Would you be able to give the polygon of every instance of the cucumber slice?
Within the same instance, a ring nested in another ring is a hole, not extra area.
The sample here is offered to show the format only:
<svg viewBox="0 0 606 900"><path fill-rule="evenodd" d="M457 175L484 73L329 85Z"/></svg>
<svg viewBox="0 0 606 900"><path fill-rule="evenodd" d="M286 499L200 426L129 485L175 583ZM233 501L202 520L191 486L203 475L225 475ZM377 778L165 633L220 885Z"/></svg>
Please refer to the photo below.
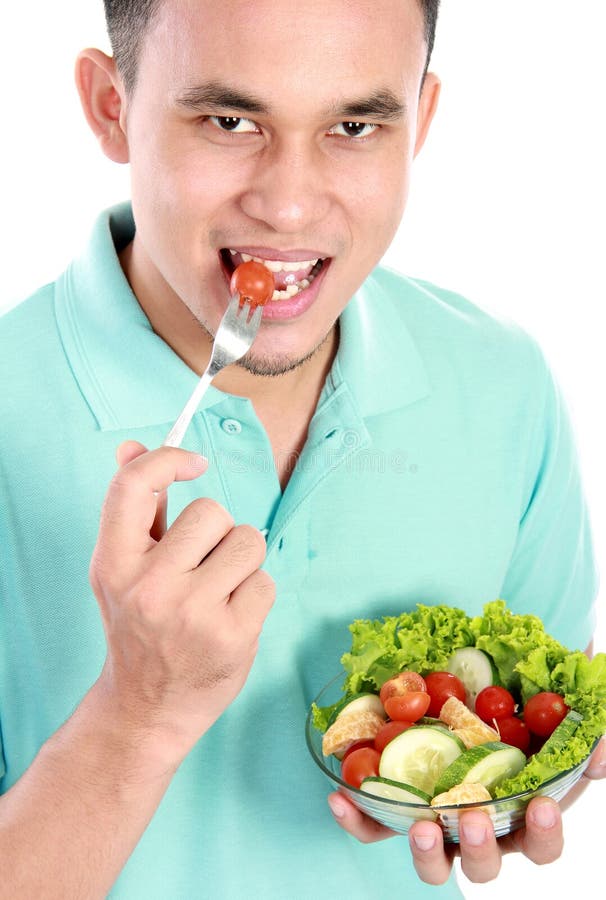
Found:
<svg viewBox="0 0 606 900"><path fill-rule="evenodd" d="M378 797L408 803L429 805L431 796L416 788L411 785L400 783L386 778L378 777L368 777L362 781L361 790Z"/></svg>
<svg viewBox="0 0 606 900"><path fill-rule="evenodd" d="M545 751L550 752L562 750L576 731L583 719L582 715L571 709L562 721L555 729L542 746L541 752Z"/></svg>
<svg viewBox="0 0 606 900"><path fill-rule="evenodd" d="M443 793L464 782L481 784L491 793L496 785L502 780L515 776L526 764L527 760L525 754L518 748L496 741L475 746L467 750L454 760L442 774L435 787L435 794Z"/></svg>
<svg viewBox="0 0 606 900"><path fill-rule="evenodd" d="M498 683L498 675L495 667L489 656L481 650L471 647L457 649L450 658L447 667L448 671L458 677L465 687L466 695L465 703L471 711L475 712L475 700L480 691L484 688Z"/></svg>
<svg viewBox="0 0 606 900"><path fill-rule="evenodd" d="M411 786L433 797L435 785L442 773L464 750L464 745L458 737L445 729L431 726L414 726L394 738L384 749L379 764L379 775L384 778Z"/></svg>
<svg viewBox="0 0 606 900"><path fill-rule="evenodd" d="M328 722L328 728L343 714L358 713L364 711L371 711L376 713L384 719L388 718L378 695L371 693L361 693L346 698L337 705L330 716Z"/></svg>

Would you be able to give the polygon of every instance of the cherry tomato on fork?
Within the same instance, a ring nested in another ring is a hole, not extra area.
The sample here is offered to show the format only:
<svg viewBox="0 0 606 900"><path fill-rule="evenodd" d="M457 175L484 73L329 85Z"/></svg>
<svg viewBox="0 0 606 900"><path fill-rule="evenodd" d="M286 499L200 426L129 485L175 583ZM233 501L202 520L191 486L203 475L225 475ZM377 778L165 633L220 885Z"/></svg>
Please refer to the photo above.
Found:
<svg viewBox="0 0 606 900"><path fill-rule="evenodd" d="M263 305L272 297L275 287L275 281L272 272L262 264L251 260L237 266L231 277L230 288L232 293L239 293L243 301L249 300L253 306Z"/></svg>

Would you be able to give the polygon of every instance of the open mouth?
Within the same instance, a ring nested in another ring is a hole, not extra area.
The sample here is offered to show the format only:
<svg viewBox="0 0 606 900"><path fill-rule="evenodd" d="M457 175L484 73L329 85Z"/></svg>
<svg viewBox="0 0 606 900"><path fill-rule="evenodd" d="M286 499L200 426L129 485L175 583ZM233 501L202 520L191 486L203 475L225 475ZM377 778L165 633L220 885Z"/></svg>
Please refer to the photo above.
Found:
<svg viewBox="0 0 606 900"><path fill-rule="evenodd" d="M309 287L325 266L329 264L331 258L320 258L304 260L289 261L268 259L250 255L242 252L226 248L220 251L221 259L229 277L240 263L253 260L266 266L273 274L275 282L275 289L270 301L275 302L291 299Z"/></svg>

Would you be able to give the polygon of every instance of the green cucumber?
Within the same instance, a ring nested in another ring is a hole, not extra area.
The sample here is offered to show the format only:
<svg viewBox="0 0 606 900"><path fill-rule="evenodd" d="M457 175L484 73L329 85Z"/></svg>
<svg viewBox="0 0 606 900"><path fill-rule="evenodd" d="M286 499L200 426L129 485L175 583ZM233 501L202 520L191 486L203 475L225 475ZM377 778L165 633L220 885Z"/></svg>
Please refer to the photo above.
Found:
<svg viewBox="0 0 606 900"><path fill-rule="evenodd" d="M466 693L465 703L471 711L475 712L475 700L480 691L484 688L498 683L498 674L493 662L487 654L477 648L465 647L455 651L450 658L447 665L447 670L458 677L464 685Z"/></svg>
<svg viewBox="0 0 606 900"><path fill-rule="evenodd" d="M375 712L384 719L388 718L378 695L366 692L347 697L336 706L329 718L328 723L329 728L342 714L358 713L364 711L370 711Z"/></svg>
<svg viewBox="0 0 606 900"><path fill-rule="evenodd" d="M405 784L385 778L379 777L368 777L362 781L361 790L378 797L408 803L429 805L431 799L430 795L418 789L411 785Z"/></svg>
<svg viewBox="0 0 606 900"><path fill-rule="evenodd" d="M445 770L465 749L463 742L455 734L438 727L420 725L409 728L387 744L381 756L379 766L379 775L384 778L411 786L433 796L435 784Z"/></svg>
<svg viewBox="0 0 606 900"><path fill-rule="evenodd" d="M500 781L515 776L526 764L527 760L525 754L518 748L496 741L475 746L465 751L444 770L435 787L435 794L441 794L462 783L470 783L481 784L492 794L493 789Z"/></svg>
<svg viewBox="0 0 606 900"><path fill-rule="evenodd" d="M556 752L564 748L579 726L583 719L582 715L571 709L543 745L540 752Z"/></svg>

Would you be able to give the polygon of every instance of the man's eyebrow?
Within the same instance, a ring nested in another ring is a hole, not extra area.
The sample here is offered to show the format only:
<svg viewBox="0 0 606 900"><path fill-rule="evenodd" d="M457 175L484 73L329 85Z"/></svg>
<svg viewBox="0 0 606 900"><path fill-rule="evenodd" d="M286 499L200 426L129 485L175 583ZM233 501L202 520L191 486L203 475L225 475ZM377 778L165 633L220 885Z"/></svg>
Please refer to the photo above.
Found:
<svg viewBox="0 0 606 900"><path fill-rule="evenodd" d="M270 115L270 108L266 102L246 92L215 81L212 81L189 88L177 97L177 104L193 109L230 110L255 114ZM406 112L406 105L391 90L377 90L368 96L342 102L335 102L326 109L325 115L336 120L353 120L394 121L402 118Z"/></svg>
<svg viewBox="0 0 606 900"><path fill-rule="evenodd" d="M341 105L333 105L328 113L338 119L361 121L368 119L383 121L393 121L402 118L406 112L406 106L404 102L398 99L396 95L389 90L379 90L366 97L346 102Z"/></svg>
<svg viewBox="0 0 606 900"><path fill-rule="evenodd" d="M236 110L259 114L268 114L269 108L263 101L245 92L217 82L208 82L188 89L176 99L178 104L194 109Z"/></svg>

